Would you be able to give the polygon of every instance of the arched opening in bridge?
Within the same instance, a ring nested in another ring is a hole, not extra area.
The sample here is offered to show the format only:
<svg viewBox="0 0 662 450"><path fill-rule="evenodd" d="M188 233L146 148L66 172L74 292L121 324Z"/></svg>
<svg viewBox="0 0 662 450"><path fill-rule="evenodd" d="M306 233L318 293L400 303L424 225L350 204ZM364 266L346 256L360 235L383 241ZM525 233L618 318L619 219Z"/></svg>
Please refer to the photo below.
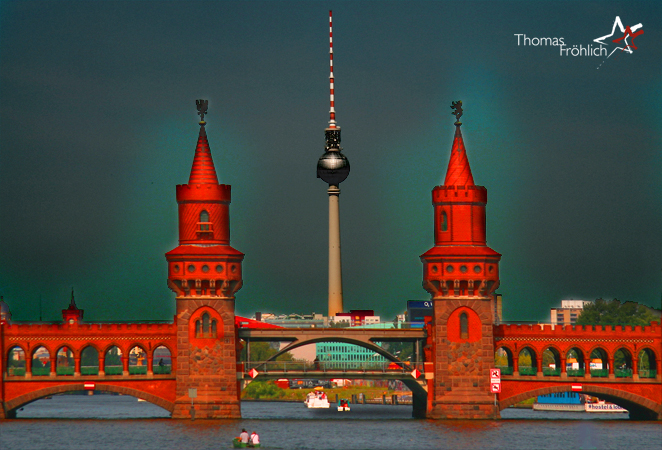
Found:
<svg viewBox="0 0 662 450"><path fill-rule="evenodd" d="M529 347L525 347L520 351L518 359L518 367L520 375L537 375L537 360L535 351Z"/></svg>
<svg viewBox="0 0 662 450"><path fill-rule="evenodd" d="M585 364L583 351L580 349L574 347L567 351L566 358L566 372L569 377L573 377L584 376L585 372Z"/></svg>
<svg viewBox="0 0 662 450"><path fill-rule="evenodd" d="M23 349L18 346L11 347L7 355L6 364L7 376L24 376L26 372L26 364L25 353Z"/></svg>
<svg viewBox="0 0 662 450"><path fill-rule="evenodd" d="M81 375L98 375L99 371L99 353L97 349L90 345L88 345L82 350L81 355Z"/></svg>
<svg viewBox="0 0 662 450"><path fill-rule="evenodd" d="M51 369L51 362L50 353L44 346L40 346L33 351L31 361L31 370L32 376L49 376Z"/></svg>
<svg viewBox="0 0 662 450"><path fill-rule="evenodd" d="M628 349L624 348L618 348L614 354L614 371L615 377L620 378L628 378L633 376L632 368L632 355Z"/></svg>
<svg viewBox="0 0 662 450"><path fill-rule="evenodd" d="M163 406L142 397L148 397L136 391L109 386L101 386L97 384L97 389L93 391L82 391L74 387L68 388L62 393L62 385L52 389L45 389L38 392L39 398L17 406L15 412L17 418L26 419L137 419L168 418L172 413ZM115 390L105 390L110 387Z"/></svg>
<svg viewBox="0 0 662 450"><path fill-rule="evenodd" d="M122 352L117 346L111 346L106 352L104 358L104 373L107 375L123 375Z"/></svg>
<svg viewBox="0 0 662 450"><path fill-rule="evenodd" d="M590 359L589 363L590 373L592 377L608 377L609 373L609 362L607 352L599 347L592 350L590 355Z"/></svg>
<svg viewBox="0 0 662 450"><path fill-rule="evenodd" d="M499 347L495 352L495 367L500 369L502 375L512 375L514 370L513 365L513 357L512 353L508 348L504 347Z"/></svg>
<svg viewBox="0 0 662 450"><path fill-rule="evenodd" d="M58 350L56 358L56 374L59 376L73 376L75 371L75 362L72 350L67 346L63 346Z"/></svg>
<svg viewBox="0 0 662 450"><path fill-rule="evenodd" d="M143 375L147 374L147 353L142 347L138 346L134 346L129 352L129 375Z"/></svg>
<svg viewBox="0 0 662 450"><path fill-rule="evenodd" d="M638 361L638 372L640 378L655 378L657 375L657 361L655 353L649 348L644 348L639 352Z"/></svg>
<svg viewBox="0 0 662 450"><path fill-rule="evenodd" d="M548 347L543 351L542 358L542 367L544 376L559 376L561 373L561 357L559 351L553 347Z"/></svg>
<svg viewBox="0 0 662 450"><path fill-rule="evenodd" d="M154 374L170 374L172 369L172 361L171 354L170 350L166 347L162 345L162 346L157 347L154 351L152 370Z"/></svg>

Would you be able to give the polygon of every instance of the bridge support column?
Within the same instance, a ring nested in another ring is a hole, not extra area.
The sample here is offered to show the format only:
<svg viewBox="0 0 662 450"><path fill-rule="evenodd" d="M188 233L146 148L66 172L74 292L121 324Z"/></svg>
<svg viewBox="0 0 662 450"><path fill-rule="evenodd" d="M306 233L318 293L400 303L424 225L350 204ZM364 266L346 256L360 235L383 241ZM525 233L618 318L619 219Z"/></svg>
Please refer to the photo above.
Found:
<svg viewBox="0 0 662 450"><path fill-rule="evenodd" d="M494 346L491 298L442 298L433 298L434 308L434 316L432 324L428 328L428 344L431 348L434 365L434 378L428 382L428 394L427 417L434 419L495 419L500 417L498 408L494 401L494 395L490 393L490 369L494 364Z"/></svg>
<svg viewBox="0 0 662 450"><path fill-rule="evenodd" d="M239 394L237 379L236 330L234 320L234 298L206 297L177 297L177 366L176 370L177 382L175 407L171 417L182 419L229 419L241 417Z"/></svg>

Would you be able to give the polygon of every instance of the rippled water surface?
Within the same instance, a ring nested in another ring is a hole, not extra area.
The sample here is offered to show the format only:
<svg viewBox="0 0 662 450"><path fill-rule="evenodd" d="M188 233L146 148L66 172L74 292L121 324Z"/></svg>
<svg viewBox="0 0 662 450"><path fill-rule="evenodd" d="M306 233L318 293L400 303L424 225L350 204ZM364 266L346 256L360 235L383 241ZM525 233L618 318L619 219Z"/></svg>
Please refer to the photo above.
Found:
<svg viewBox="0 0 662 450"><path fill-rule="evenodd" d="M170 420L166 411L146 402L138 402L134 397L105 395L91 396L64 395L32 403L19 412L17 419L0 422L0 448L4 450L110 449L114 448L147 450L190 449L198 450L231 448L231 440L243 428L260 432L264 448L325 450L392 449L411 449L430 448L439 449L516 450L597 449L657 450L661 448L662 426L659 422L639 422L623 420L628 415L546 412L509 409L502 412L503 419L498 421L432 421L411 419L411 406L354 405L350 413L340 413L332 409L312 411L297 403L246 402L242 404L242 420Z"/></svg>

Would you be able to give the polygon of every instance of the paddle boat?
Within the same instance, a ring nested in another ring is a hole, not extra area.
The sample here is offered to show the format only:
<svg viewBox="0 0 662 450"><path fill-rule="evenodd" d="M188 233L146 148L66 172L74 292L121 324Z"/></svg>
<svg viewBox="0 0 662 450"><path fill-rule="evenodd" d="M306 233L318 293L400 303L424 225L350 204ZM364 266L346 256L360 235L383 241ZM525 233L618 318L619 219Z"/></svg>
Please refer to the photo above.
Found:
<svg viewBox="0 0 662 450"><path fill-rule="evenodd" d="M338 402L337 410L340 411L346 411L346 412L350 411L350 404L348 400L343 398L344 399L340 399Z"/></svg>

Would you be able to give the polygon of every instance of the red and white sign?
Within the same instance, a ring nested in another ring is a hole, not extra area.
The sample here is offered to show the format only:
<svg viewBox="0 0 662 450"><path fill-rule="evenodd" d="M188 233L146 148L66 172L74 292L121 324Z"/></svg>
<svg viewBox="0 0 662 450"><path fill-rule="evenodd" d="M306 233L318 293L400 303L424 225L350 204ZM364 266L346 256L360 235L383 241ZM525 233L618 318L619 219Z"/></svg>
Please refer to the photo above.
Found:
<svg viewBox="0 0 662 450"><path fill-rule="evenodd" d="M260 373L254 368L253 368L247 373L253 378L254 378Z"/></svg>
<svg viewBox="0 0 662 450"><path fill-rule="evenodd" d="M491 370L490 368L490 382L492 383L499 384L501 383L501 379L500 375L501 375L500 369L496 368L492 368Z"/></svg>
<svg viewBox="0 0 662 450"><path fill-rule="evenodd" d="M582 385L580 384L572 384L571 389L573 392L577 392L582 391Z"/></svg>
<svg viewBox="0 0 662 450"><path fill-rule="evenodd" d="M84 389L89 390L94 390L95 388L95 383L84 383Z"/></svg>
<svg viewBox="0 0 662 450"><path fill-rule="evenodd" d="M490 383L490 385L491 393L495 393L494 394L502 392L501 391L501 384L499 383Z"/></svg>
<svg viewBox="0 0 662 450"><path fill-rule="evenodd" d="M411 373L411 374L416 380L421 374L421 373L418 369L414 369Z"/></svg>

